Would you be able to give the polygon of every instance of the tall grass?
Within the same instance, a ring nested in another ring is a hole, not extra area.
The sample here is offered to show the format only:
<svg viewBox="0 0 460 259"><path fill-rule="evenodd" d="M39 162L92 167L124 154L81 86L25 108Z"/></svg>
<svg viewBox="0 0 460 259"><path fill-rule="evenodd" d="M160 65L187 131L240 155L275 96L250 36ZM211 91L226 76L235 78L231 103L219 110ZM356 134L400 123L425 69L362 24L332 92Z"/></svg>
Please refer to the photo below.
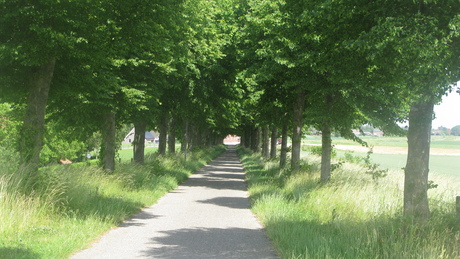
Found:
<svg viewBox="0 0 460 259"><path fill-rule="evenodd" d="M245 149L240 149L239 153L245 168L254 211L265 226L268 235L283 258L460 258L458 238L458 223L455 218L454 196L459 194L460 184L450 181L450 177L434 179L438 187L429 191L432 216L426 224L415 224L402 216L403 182L403 173L390 171L386 177L373 179L371 175L364 173L365 169L362 165L344 163L334 171L330 182L326 184L319 184L319 174L320 158L316 156L308 156L299 171L293 172L287 169L280 169L276 161L263 161L258 154L253 154Z"/></svg>
<svg viewBox="0 0 460 259"><path fill-rule="evenodd" d="M43 168L37 173L31 174L27 168L20 168L16 165L7 167L7 163L1 163L0 180L0 258L66 258L71 254L80 249L85 247L103 233L143 208L152 204L167 192L173 189L192 173L224 151L223 145L209 149L196 151L191 155L192 159L184 161L181 155L158 156L152 153L147 159L145 165L137 165L129 163L121 163L111 175L94 166L74 165L58 166Z"/></svg>

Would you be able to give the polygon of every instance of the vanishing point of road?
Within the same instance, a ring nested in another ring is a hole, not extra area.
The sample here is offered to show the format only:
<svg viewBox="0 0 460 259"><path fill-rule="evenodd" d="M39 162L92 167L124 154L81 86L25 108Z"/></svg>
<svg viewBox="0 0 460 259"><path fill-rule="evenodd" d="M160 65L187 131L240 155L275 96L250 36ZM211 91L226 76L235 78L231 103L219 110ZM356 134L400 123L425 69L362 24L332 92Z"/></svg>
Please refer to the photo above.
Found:
<svg viewBox="0 0 460 259"><path fill-rule="evenodd" d="M229 146L227 151L194 174L177 188L163 197L154 205L146 209L123 223L117 228L110 231L90 247L75 254L72 259L107 258L124 258L195 259L217 258L266 259L279 258L265 235L263 228L249 209L250 205L242 166L237 157L234 146Z"/></svg>

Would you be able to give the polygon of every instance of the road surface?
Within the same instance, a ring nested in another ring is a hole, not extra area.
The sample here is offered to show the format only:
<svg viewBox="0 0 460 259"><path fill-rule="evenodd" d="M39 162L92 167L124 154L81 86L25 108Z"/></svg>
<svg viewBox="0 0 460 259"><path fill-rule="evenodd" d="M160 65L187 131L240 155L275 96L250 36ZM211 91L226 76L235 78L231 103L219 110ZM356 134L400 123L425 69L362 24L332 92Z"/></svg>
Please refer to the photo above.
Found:
<svg viewBox="0 0 460 259"><path fill-rule="evenodd" d="M87 258L150 258L173 259L237 258L246 259L252 258L263 259L279 258L265 235L264 230L250 210L246 185L242 166L237 157L234 146L229 146L228 150L219 157L193 175L176 189L163 197L155 204L123 223L117 228L110 231L88 249L80 251L70 258L76 259Z"/></svg>

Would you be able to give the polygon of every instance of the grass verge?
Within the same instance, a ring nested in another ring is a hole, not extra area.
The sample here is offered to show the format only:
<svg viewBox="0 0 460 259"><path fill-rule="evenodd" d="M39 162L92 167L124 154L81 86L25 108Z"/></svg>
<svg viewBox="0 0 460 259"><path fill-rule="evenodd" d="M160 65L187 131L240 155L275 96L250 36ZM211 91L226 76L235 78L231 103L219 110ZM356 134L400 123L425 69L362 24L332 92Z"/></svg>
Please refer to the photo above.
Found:
<svg viewBox="0 0 460 259"><path fill-rule="evenodd" d="M193 152L185 162L180 154L162 157L155 154L150 154L144 165L136 165L129 163L120 163L112 174L108 174L93 166L78 166L70 165L43 169L36 175L30 175L27 169L1 165L0 176L0 258L67 258L74 252L84 248L102 234L145 207L153 204L163 195L174 188L191 174L224 151L225 146L217 146L213 148Z"/></svg>
<svg viewBox="0 0 460 259"><path fill-rule="evenodd" d="M265 227L267 234L282 258L460 258L458 240L458 227L455 216L454 196L458 194L459 184L447 178L434 179L438 184L438 188L429 190L432 217L425 225L415 224L402 216L402 186L403 174L389 171L387 177L374 179L371 175L364 173L365 169L359 164L343 163L334 171L331 181L326 184L319 184L320 157L310 155L303 161L301 170L294 172L279 167L277 161L264 161L258 154L254 154L246 149L240 148L238 152L245 168L253 210Z"/></svg>

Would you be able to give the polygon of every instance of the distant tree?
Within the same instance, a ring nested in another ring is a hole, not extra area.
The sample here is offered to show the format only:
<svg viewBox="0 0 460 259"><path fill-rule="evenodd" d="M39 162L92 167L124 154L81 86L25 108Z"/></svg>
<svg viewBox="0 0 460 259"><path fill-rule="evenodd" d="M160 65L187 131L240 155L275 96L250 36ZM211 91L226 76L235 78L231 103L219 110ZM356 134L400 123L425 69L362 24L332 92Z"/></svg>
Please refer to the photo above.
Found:
<svg viewBox="0 0 460 259"><path fill-rule="evenodd" d="M458 126L454 126L451 130L451 135L456 136L460 136L460 125L456 125Z"/></svg>

